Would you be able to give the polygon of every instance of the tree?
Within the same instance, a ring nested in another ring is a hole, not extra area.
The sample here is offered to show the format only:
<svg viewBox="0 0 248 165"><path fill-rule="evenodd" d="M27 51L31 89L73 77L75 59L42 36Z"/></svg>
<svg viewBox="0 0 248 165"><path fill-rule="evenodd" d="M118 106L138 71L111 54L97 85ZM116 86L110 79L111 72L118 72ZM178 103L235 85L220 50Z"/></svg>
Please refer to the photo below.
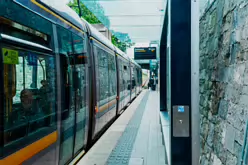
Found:
<svg viewBox="0 0 248 165"><path fill-rule="evenodd" d="M126 52L127 48L129 48L135 44L133 43L132 43L130 38L129 37L128 35L128 39L121 42L120 39L119 39L114 35L112 35L112 43L116 46L121 50L124 52Z"/></svg>
<svg viewBox="0 0 248 165"><path fill-rule="evenodd" d="M116 32L112 31L113 36L112 37L112 43L115 43L113 44L118 45L117 47L123 51L126 52L126 49L129 48L135 44L131 41L131 40L128 34L120 33L121 32Z"/></svg>
<svg viewBox="0 0 248 165"><path fill-rule="evenodd" d="M82 12L82 16L85 20L91 24L97 24L102 22L82 3L80 3L81 10ZM77 2L77 0L72 0L74 1L70 1L68 4L69 7L72 8L79 16L79 8Z"/></svg>
<svg viewBox="0 0 248 165"><path fill-rule="evenodd" d="M80 7L82 12L82 16L85 20L91 24L101 24L103 23L108 29L110 26L110 22L108 18L105 14L104 10L100 4L95 1L90 1L91 4L86 6L84 3L80 3ZM130 38L127 34L123 34L119 32L116 32L112 31L112 35L113 34L111 38L113 45L114 45L124 52L126 51L126 49L134 45L134 43L132 43ZM68 3L68 6L71 8L79 15L79 7L77 1L78 0L73 0ZM91 11L92 10L96 10L98 11L95 16ZM120 36L125 36L123 41L123 38L122 41L117 38Z"/></svg>

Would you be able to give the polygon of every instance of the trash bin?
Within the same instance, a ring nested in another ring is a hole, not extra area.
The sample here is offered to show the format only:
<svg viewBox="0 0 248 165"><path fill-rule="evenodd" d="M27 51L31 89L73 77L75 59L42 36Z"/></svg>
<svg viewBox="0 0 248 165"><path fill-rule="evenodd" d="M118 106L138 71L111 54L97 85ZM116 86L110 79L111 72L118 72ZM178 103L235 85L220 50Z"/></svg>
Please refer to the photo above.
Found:
<svg viewBox="0 0 248 165"><path fill-rule="evenodd" d="M154 90L155 92L156 86L157 85L152 85L152 90Z"/></svg>

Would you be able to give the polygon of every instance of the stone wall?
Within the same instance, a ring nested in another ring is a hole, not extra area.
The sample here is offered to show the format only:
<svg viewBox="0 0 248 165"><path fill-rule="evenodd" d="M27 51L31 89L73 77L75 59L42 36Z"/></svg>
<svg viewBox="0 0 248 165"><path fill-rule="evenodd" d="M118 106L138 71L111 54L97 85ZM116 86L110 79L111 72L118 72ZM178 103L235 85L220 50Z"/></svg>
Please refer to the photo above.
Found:
<svg viewBox="0 0 248 165"><path fill-rule="evenodd" d="M201 164L206 165L234 165L239 164L244 143L244 136L246 128L246 123L248 119L248 1L244 2L243 0L214 0L201 16L200 21L200 103L201 125Z"/></svg>
<svg viewBox="0 0 248 165"><path fill-rule="evenodd" d="M208 11L208 7L209 9L211 5L215 0L199 0L200 15L200 16L204 14L207 9Z"/></svg>

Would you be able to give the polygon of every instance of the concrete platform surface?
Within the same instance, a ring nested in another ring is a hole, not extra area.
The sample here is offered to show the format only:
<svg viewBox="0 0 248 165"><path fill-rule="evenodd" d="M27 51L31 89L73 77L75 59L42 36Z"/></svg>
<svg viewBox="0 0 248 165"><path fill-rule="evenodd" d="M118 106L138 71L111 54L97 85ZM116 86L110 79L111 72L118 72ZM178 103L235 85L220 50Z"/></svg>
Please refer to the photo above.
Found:
<svg viewBox="0 0 248 165"><path fill-rule="evenodd" d="M155 91L143 90L142 92L134 101L123 113L111 126L94 145L78 163L78 165L167 165L167 157L166 150L164 144L164 137L162 133L162 127L160 119L159 96L159 92Z"/></svg>

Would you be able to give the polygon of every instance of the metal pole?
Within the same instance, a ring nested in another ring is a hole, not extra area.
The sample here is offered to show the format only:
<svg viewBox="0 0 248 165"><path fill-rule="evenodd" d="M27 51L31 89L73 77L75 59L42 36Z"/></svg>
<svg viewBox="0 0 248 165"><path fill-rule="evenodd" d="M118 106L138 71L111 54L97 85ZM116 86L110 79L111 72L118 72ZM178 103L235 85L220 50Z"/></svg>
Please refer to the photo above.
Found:
<svg viewBox="0 0 248 165"><path fill-rule="evenodd" d="M191 96L191 103L192 107L191 118L191 124L192 136L191 134L192 140L192 165L199 165L200 151L200 128L199 101L199 0L191 0Z"/></svg>
<svg viewBox="0 0 248 165"><path fill-rule="evenodd" d="M82 13L80 4L80 0L77 0L78 7L79 11L79 17L81 18L82 17Z"/></svg>

